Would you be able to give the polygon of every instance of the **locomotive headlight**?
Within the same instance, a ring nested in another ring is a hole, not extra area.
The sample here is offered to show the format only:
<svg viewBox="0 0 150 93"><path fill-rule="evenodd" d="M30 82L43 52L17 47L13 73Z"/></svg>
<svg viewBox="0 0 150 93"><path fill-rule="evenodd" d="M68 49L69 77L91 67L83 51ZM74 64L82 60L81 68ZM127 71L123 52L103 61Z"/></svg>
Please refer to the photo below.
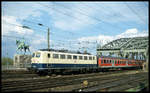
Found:
<svg viewBox="0 0 150 93"><path fill-rule="evenodd" d="M36 68L35 64L33 67L34 68Z"/></svg>

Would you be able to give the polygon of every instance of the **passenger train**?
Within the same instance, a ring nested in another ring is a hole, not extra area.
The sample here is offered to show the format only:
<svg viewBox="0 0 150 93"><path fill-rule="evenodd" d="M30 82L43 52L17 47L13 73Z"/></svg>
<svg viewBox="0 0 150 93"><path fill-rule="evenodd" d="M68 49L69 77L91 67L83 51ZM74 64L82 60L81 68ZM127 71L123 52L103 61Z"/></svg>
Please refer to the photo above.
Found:
<svg viewBox="0 0 150 93"><path fill-rule="evenodd" d="M112 69L125 69L138 68L142 68L142 64L146 61L144 60L137 60L121 58L116 57L96 56L86 53L79 53L64 51L55 51L39 50L35 52L34 52L32 56L31 62L31 66L30 70L40 73L50 73L48 74L57 73L62 73L71 72L73 71L82 73L91 72L102 71Z"/></svg>

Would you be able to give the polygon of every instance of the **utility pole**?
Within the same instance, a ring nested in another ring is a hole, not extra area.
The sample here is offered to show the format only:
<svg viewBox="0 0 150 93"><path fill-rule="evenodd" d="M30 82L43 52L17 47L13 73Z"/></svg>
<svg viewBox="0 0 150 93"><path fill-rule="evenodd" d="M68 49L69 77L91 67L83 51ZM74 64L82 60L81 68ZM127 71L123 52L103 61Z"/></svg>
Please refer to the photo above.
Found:
<svg viewBox="0 0 150 93"><path fill-rule="evenodd" d="M48 37L47 35L48 39L48 51L50 49L49 40L49 32L50 34L49 29L48 27Z"/></svg>

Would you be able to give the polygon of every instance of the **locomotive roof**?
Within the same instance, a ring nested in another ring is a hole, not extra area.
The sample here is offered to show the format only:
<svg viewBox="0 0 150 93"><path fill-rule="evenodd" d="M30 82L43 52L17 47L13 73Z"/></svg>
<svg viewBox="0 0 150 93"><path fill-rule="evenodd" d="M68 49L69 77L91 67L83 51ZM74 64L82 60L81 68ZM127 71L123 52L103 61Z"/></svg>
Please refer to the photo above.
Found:
<svg viewBox="0 0 150 93"><path fill-rule="evenodd" d="M83 54L92 55L89 53L82 53L79 51L73 51L65 50L61 50L49 49L38 49L41 51L46 51L50 52L48 51L55 52L68 53L79 54Z"/></svg>

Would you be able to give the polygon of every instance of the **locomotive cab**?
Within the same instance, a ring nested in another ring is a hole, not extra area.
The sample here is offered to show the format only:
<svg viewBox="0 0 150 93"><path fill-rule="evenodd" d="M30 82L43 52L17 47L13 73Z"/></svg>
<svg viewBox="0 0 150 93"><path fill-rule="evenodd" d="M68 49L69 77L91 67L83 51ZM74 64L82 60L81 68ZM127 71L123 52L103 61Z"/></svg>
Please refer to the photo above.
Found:
<svg viewBox="0 0 150 93"><path fill-rule="evenodd" d="M41 53L39 52L34 52L32 55L31 64L31 68L34 70L38 70L36 69L40 67L40 63L39 65L41 59L42 59Z"/></svg>

